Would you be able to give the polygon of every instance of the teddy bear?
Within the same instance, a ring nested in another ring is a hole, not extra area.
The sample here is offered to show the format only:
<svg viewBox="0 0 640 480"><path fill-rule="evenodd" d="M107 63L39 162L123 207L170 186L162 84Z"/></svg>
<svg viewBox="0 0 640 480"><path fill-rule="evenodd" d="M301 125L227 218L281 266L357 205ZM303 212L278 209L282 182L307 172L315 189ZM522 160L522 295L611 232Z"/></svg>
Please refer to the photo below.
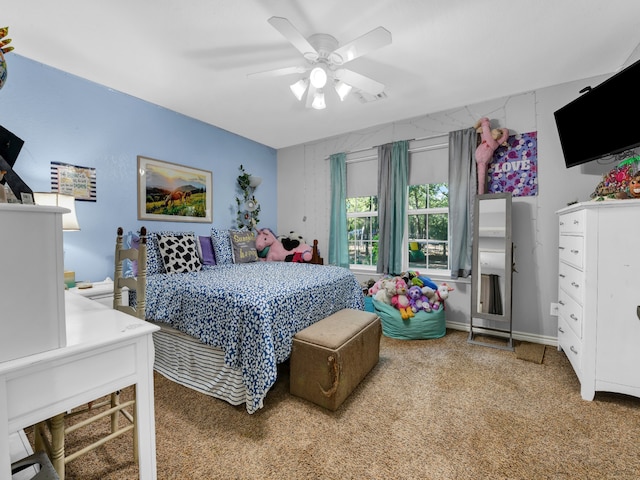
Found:
<svg viewBox="0 0 640 480"><path fill-rule="evenodd" d="M260 258L264 261L310 262L313 255L312 247L306 244L300 244L292 250L286 250L280 241L278 241L272 230L266 228L257 231L256 238L256 249ZM266 255L263 254L266 249Z"/></svg>
<svg viewBox="0 0 640 480"><path fill-rule="evenodd" d="M396 293L396 283L394 279L388 278L384 278L378 281L379 286L377 291L374 296L375 301L376 300L387 304L391 304L391 299Z"/></svg>
<svg viewBox="0 0 640 480"><path fill-rule="evenodd" d="M391 299L391 305L400 311L401 316L403 320L409 319L415 315L410 305L408 296L407 295L407 286L405 282L402 278L398 277L395 279L396 285L396 293Z"/></svg>
<svg viewBox="0 0 640 480"><path fill-rule="evenodd" d="M414 285L408 288L407 294L412 311L416 313L420 311L431 312L431 307L428 299L422 292L422 288L416 285Z"/></svg>
<svg viewBox="0 0 640 480"><path fill-rule="evenodd" d="M484 194L487 180L487 169L493 158L494 151L501 145L505 143L509 135L509 129L505 128L492 130L490 126L490 119L483 117L473 126L481 136L481 141L476 150L475 155L477 166L478 190L478 194Z"/></svg>
<svg viewBox="0 0 640 480"><path fill-rule="evenodd" d="M297 247L302 244L307 244L303 236L294 231L290 231L285 235L278 235L277 238L283 245L285 249L290 251L295 249Z"/></svg>

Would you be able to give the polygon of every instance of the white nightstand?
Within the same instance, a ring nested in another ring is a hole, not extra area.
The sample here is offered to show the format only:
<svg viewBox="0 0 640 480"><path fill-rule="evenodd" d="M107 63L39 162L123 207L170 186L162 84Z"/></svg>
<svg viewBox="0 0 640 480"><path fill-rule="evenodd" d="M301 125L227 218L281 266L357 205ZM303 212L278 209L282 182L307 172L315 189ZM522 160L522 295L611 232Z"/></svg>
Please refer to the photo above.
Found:
<svg viewBox="0 0 640 480"><path fill-rule="evenodd" d="M93 282L91 287L87 288L81 288L77 286L68 290L68 291L78 294L112 308L113 304L114 285L112 279L107 277L103 282ZM82 284L87 282L78 282L78 285L82 286ZM126 296L124 296L123 301L127 300Z"/></svg>

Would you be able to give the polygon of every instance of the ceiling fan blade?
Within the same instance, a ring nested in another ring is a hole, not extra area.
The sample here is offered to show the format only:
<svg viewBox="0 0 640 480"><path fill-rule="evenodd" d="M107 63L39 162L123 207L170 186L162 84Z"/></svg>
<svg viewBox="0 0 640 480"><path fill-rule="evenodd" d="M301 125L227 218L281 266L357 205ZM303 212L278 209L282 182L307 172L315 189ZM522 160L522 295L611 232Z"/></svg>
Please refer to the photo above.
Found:
<svg viewBox="0 0 640 480"><path fill-rule="evenodd" d="M380 95L384 90L385 86L382 84L370 78L347 69L340 69L335 72L335 77L353 87L361 90L372 95Z"/></svg>
<svg viewBox="0 0 640 480"><path fill-rule="evenodd" d="M338 54L342 59L342 63L346 63L352 60L391 43L392 39L391 33L383 27L377 27L377 28L340 47L333 52L332 55Z"/></svg>
<svg viewBox="0 0 640 480"><path fill-rule="evenodd" d="M316 58L319 54L312 45L307 40L286 18L274 16L268 19L268 22L275 28L299 51L304 55L313 54Z"/></svg>
<svg viewBox="0 0 640 480"><path fill-rule="evenodd" d="M252 78L269 78L295 74L305 73L308 69L307 67L299 66L291 66L293 67L288 67L272 70L248 74L247 77Z"/></svg>

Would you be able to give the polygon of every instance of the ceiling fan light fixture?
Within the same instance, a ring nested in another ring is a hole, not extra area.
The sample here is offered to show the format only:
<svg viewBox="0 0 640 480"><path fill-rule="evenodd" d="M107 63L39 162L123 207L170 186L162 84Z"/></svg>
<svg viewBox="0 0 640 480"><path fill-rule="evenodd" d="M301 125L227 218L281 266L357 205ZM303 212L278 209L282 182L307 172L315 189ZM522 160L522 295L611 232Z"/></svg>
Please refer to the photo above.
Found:
<svg viewBox="0 0 640 480"><path fill-rule="evenodd" d="M317 89L323 88L327 82L327 72L323 66L316 66L311 70L310 75L310 81L313 86Z"/></svg>
<svg viewBox="0 0 640 480"><path fill-rule="evenodd" d="M324 109L326 108L325 97L323 92L319 90L314 94L314 98L311 107L318 110Z"/></svg>
<svg viewBox="0 0 640 480"><path fill-rule="evenodd" d="M298 100L301 101L304 94L307 88L308 84L308 80L306 79L301 79L294 83L295 84L290 85L290 88L293 93Z"/></svg>
<svg viewBox="0 0 640 480"><path fill-rule="evenodd" d="M352 89L352 86L347 84L342 81L338 81L335 85L334 87L341 101L344 101L345 97L349 94Z"/></svg>

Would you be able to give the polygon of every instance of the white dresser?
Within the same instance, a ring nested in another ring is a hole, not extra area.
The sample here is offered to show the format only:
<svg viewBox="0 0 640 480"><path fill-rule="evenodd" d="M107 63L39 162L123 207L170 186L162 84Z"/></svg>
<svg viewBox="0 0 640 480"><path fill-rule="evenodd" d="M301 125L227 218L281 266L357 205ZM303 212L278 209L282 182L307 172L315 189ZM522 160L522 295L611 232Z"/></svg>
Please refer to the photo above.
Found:
<svg viewBox="0 0 640 480"><path fill-rule="evenodd" d="M60 207L14 204L0 204L0 325L2 329L0 336L0 362L66 346L65 319L62 214L69 211Z"/></svg>
<svg viewBox="0 0 640 480"><path fill-rule="evenodd" d="M640 199L577 203L559 211L559 289L558 346L568 357L580 381L582 399L593 400L596 391L618 392L640 397Z"/></svg>

